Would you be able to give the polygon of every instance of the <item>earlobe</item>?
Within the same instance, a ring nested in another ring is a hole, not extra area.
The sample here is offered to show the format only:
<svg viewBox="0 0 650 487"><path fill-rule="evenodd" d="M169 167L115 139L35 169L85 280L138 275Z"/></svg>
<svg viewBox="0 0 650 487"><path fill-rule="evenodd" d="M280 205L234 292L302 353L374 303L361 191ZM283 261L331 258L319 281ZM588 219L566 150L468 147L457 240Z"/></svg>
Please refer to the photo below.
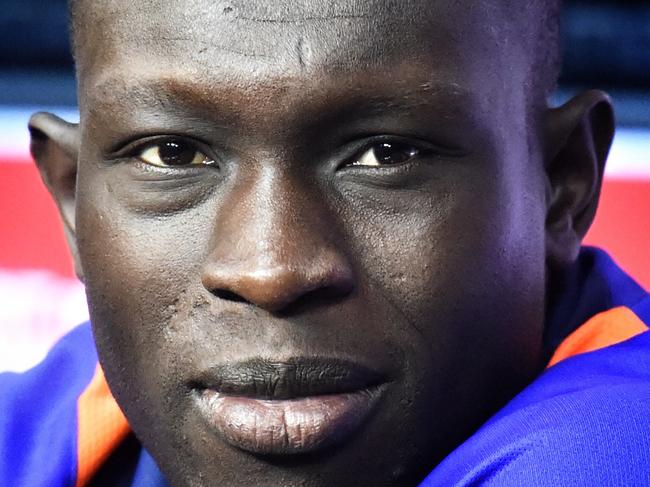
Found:
<svg viewBox="0 0 650 487"><path fill-rule="evenodd" d="M546 134L547 212L546 229L547 262L552 267L565 267L576 260L582 241L593 221L597 209L606 161L613 138L615 125L612 105L608 95L599 91L588 91L574 98L566 104L548 111L545 130Z"/></svg>
<svg viewBox="0 0 650 487"><path fill-rule="evenodd" d="M29 121L29 129L31 137L30 150L45 184L57 204L63 223L68 244L74 258L75 268L78 277L83 281L83 273L78 256L75 233L75 211L77 166L80 142L78 125L69 123L51 113L35 113Z"/></svg>

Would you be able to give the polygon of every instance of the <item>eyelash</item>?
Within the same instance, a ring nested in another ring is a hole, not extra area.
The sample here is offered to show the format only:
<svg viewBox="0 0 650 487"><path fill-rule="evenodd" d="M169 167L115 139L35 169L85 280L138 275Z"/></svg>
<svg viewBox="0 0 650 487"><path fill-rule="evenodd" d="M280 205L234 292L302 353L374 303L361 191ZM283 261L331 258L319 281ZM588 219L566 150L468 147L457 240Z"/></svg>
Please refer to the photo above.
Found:
<svg viewBox="0 0 650 487"><path fill-rule="evenodd" d="M365 170L393 170L406 167L415 163L419 160L423 158L431 156L439 152L427 143L397 136L382 136L366 141L361 148L355 152L354 156L346 160L339 168L341 169L345 168ZM366 153L384 144L398 146L405 148L415 149L416 153L406 161L394 164L381 164L377 166L373 166L355 165L354 163L359 161Z"/></svg>
<svg viewBox="0 0 650 487"><path fill-rule="evenodd" d="M143 139L139 139L135 142L130 143L118 151L114 160L135 159L150 170L170 172L182 170L196 169L200 167L219 167L219 158L214 157L212 151L208 148L209 144L190 138L178 136L156 136ZM355 151L353 156L346 159L337 169L346 169L370 171L391 171L406 167L415 163L420 159L444 152L431 147L428 143L398 136L380 136L364 141L363 145ZM161 147L164 143L177 142L188 146L194 150L201 153L214 162L213 164L175 166L161 166L152 164L142 160L141 156L146 150L156 146ZM355 165L364 155L383 144L392 145L414 149L417 153L404 162L392 164L380 164L376 166L362 165Z"/></svg>
<svg viewBox="0 0 650 487"><path fill-rule="evenodd" d="M107 159L113 162L130 161L134 160L152 170L172 171L185 170L198 167L200 165L172 167L158 166L146 162L141 159L142 154L147 150L156 147L161 147L166 143L177 143L186 145L195 151L200 152L210 159L215 164L205 165L207 167L218 167L219 158L215 157L213 152L210 148L209 144L199 140L182 136L170 135L161 135L135 139L123 145L115 150L113 156L108 155Z"/></svg>

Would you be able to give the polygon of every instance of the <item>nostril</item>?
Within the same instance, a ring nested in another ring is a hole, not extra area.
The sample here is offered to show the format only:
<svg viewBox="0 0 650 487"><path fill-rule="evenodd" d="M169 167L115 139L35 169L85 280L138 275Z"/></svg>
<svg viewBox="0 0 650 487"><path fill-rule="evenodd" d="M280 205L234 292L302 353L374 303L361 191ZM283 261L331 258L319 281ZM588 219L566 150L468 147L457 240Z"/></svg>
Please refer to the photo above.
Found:
<svg viewBox="0 0 650 487"><path fill-rule="evenodd" d="M324 286L326 287L316 289L306 292L291 302L286 304L279 312L285 315L299 313L302 309L329 305L345 299L351 292L351 287L341 286Z"/></svg>
<svg viewBox="0 0 650 487"><path fill-rule="evenodd" d="M303 298L307 298L312 300L325 302L330 301L336 301L345 297L351 292L351 286L326 286L321 288L315 289L306 294Z"/></svg>
<svg viewBox="0 0 650 487"><path fill-rule="evenodd" d="M224 289L220 289L216 290L213 290L213 294L215 294L218 298L229 301L236 302L247 303L251 303L246 299L237 293Z"/></svg>

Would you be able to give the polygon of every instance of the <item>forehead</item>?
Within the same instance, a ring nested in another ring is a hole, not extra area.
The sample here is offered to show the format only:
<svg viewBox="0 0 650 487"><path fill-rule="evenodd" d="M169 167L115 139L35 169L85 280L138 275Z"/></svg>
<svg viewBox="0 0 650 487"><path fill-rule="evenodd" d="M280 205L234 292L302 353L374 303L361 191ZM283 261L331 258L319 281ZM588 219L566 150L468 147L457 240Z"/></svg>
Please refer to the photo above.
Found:
<svg viewBox="0 0 650 487"><path fill-rule="evenodd" d="M401 89L415 91L419 87L446 87L449 92L491 96L484 91L491 86L502 86L503 71L495 60L505 55L514 58L511 27L505 19L502 2L406 0L289 1L277 0L233 0L229 1L157 0L134 2L127 0L95 0L84 3L78 16L77 53L82 109L84 104L106 101L116 87L133 94L147 84L160 93L163 85L178 94L233 91L242 92L264 87L269 97L324 88L370 93ZM141 91L139 99L146 102L152 98ZM510 81L519 81L517 73L509 72Z"/></svg>
<svg viewBox="0 0 650 487"><path fill-rule="evenodd" d="M187 0L145 0L137 2L126 0L94 0L80 5L77 26L81 40L78 44L84 69L98 67L116 61L147 64L149 68L165 61L174 61L173 65L183 65L195 60L213 67L227 61L230 71L245 70L250 76L252 67L275 66L278 71L291 71L298 68L325 67L332 70L361 68L403 59L406 53L412 62L423 61L444 65L450 65L460 57L478 60L492 47L502 47L507 44L510 31L502 2L489 1L381 0L312 1L254 0L207 1Z"/></svg>

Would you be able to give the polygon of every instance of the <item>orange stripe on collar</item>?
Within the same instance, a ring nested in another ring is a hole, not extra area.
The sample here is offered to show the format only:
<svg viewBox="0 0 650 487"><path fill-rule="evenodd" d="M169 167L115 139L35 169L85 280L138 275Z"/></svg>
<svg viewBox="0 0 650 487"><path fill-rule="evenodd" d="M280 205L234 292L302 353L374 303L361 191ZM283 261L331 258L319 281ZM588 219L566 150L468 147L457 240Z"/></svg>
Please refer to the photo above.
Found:
<svg viewBox="0 0 650 487"><path fill-rule="evenodd" d="M88 483L111 454L130 432L130 428L122 412L112 396L104 377L102 368L98 365L92 380L77 401L78 421L77 458L77 480L75 486L80 487L84 486Z"/></svg>
<svg viewBox="0 0 650 487"><path fill-rule="evenodd" d="M548 365L550 367L565 359L576 355L593 351L622 342L644 332L648 331L649 327L630 309L626 307L619 307L597 314L567 337L556 350Z"/></svg>

